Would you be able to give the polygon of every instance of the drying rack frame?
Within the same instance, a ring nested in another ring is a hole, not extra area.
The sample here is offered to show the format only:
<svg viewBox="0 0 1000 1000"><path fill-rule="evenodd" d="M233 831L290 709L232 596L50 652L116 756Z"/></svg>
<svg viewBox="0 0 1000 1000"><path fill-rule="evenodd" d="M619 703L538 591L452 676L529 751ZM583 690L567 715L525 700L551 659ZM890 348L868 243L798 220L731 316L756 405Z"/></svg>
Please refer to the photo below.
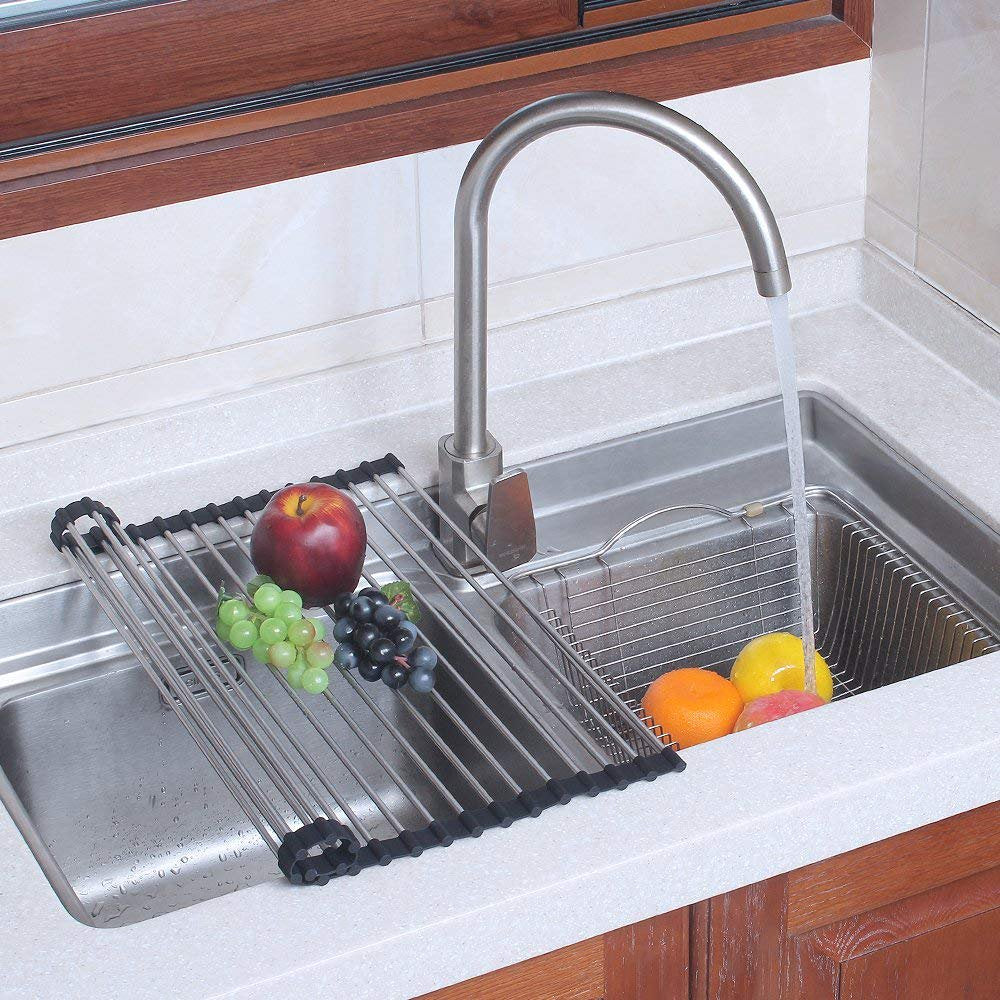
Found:
<svg viewBox="0 0 1000 1000"><path fill-rule="evenodd" d="M520 713L560 764L559 773L526 749L517 736L439 652L442 665L495 733L492 743L474 733L467 718L436 691L429 696L496 774L510 795L491 794L422 715L418 699L394 691L420 730L465 780L478 804L461 802L355 677L332 667L330 676L359 698L450 808L427 808L374 742L346 711L333 684L323 696L426 823L406 828L358 771L309 703L281 677L280 684L302 712L304 728L313 727L394 828L395 837L375 837L323 770L305 753L298 734L275 710L252 677L255 670L270 672L264 665L244 667L239 657L217 638L200 605L169 570L170 559L203 584L201 603L218 590L192 558L206 552L240 591L245 583L221 548L230 546L248 560L249 550L235 524L251 525L276 491L266 491L124 527L113 509L87 496L56 511L49 536L83 582L275 856L281 871L293 884L326 884L330 879L475 836L570 801L684 769L684 761L632 712L611 685L537 612L391 453L381 459L311 480L344 489L419 568L421 582L456 613L437 620L470 653L475 652L456 626L455 615L480 635L553 714L548 720L516 700L516 691L494 666L484 667L511 710ZM559 652L548 656L407 505L406 494L415 497L474 550L486 570ZM434 556L525 643L555 688L566 692L579 718L526 672L515 655L471 616L431 564ZM174 661L179 656L261 771L251 772L217 723L198 702ZM411 586L415 596L427 607L420 590L369 531L368 549L380 565ZM500 760L503 748L523 757L538 783L515 780ZM561 663L567 656L600 699L600 708L574 684ZM363 487L379 492L392 513L382 512ZM618 751L611 754L589 734L596 728ZM406 537L414 528L426 549L422 554ZM204 529L219 526L224 541L214 544ZM177 541L186 531L196 539L195 549ZM159 557L153 543L167 545L169 560ZM367 569L362 576L370 586L376 582ZM403 481L399 490L391 485L392 476ZM81 531L82 519L94 524Z"/></svg>

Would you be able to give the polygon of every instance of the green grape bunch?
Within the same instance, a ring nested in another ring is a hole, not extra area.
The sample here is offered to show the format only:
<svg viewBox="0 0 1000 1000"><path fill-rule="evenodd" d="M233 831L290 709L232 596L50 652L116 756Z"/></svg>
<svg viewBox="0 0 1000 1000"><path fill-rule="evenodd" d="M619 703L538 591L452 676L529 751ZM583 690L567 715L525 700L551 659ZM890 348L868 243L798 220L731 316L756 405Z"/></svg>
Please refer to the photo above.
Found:
<svg viewBox="0 0 1000 1000"><path fill-rule="evenodd" d="M216 634L221 641L240 651L251 651L256 660L284 673L289 686L312 694L321 694L329 685L328 669L333 661L333 648L325 640L326 627L322 618L304 617L301 596L293 590L283 590L267 576L258 575L247 584L250 602L221 590L217 607Z"/></svg>

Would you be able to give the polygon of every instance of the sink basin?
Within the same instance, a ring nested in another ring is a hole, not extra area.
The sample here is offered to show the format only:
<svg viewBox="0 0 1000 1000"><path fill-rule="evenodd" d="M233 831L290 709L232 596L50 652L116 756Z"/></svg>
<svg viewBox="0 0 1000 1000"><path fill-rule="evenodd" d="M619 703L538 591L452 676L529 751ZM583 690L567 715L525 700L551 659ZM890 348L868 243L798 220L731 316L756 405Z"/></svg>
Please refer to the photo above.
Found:
<svg viewBox="0 0 1000 1000"><path fill-rule="evenodd" d="M0 604L0 795L62 902L75 918L101 928L128 924L280 876L272 853L137 662L81 584ZM690 509L644 523L599 559L592 552L627 522L659 508L703 504L727 509L783 494L788 482L780 403L767 401L529 464L538 517L539 558L519 575L518 586L627 698L635 701L656 672L685 661L725 670L739 644L763 630L796 628L798 609L787 514L777 500L747 519ZM801 398L812 509L819 642L836 669L841 697L998 649L1000 537L860 424L824 397ZM422 801L469 804L470 778L499 797L498 770L467 750L486 730L462 733L444 711L430 711L430 733L382 685L371 685L368 697L441 776L437 788L392 741L370 734L385 760ZM496 650L473 635L458 643L431 614L426 627L459 676L441 675L446 701L482 701L546 767L557 767L553 749L497 693L485 670L505 670ZM329 777L376 836L391 836L363 786L385 799L408 829L423 824L418 810L370 757L352 726L334 714L327 723L351 767L332 759ZM298 712L264 670L251 674L287 715L289 726ZM501 748L495 763L519 782L526 779L522 756ZM372 708L350 693L342 705L362 728ZM545 685L572 711L581 707L548 677ZM544 718L546 709L513 677L511 682ZM500 641L517 655L518 640L499 623ZM314 732L302 739L317 755L328 750ZM902 656L892 628L911 643ZM464 601L468 586L456 579L455 594Z"/></svg>

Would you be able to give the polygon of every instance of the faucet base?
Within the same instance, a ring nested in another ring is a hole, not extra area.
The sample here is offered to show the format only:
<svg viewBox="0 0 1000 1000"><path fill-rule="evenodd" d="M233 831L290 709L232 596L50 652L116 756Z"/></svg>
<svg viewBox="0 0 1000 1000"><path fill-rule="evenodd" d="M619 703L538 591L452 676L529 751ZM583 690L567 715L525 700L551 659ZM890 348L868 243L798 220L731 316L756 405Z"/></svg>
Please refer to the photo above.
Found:
<svg viewBox="0 0 1000 1000"><path fill-rule="evenodd" d="M452 521L458 530L443 518L440 528L440 538L463 567L471 567L481 562L480 555L469 545L470 540L485 555L488 564L504 571L529 561L536 553L535 521L527 474L518 469L503 470L502 447L487 431L487 451L481 456L463 458L455 454L451 434L439 440L439 502L447 518Z"/></svg>
<svg viewBox="0 0 1000 1000"><path fill-rule="evenodd" d="M502 446L487 432L488 450L482 455L469 458L459 457L451 448L453 435L442 436L438 444L439 470L439 502L446 515L469 537L478 544L485 543L483 518L488 502L490 485L503 471ZM441 523L439 536L464 567L474 566L480 562L473 550L457 535L447 523Z"/></svg>

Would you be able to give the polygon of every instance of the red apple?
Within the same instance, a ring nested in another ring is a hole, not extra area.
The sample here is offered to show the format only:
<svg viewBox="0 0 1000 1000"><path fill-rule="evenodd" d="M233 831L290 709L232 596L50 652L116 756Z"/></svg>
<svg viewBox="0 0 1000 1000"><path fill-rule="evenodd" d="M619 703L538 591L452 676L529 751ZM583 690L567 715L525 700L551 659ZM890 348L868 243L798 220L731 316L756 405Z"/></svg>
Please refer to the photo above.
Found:
<svg viewBox="0 0 1000 1000"><path fill-rule="evenodd" d="M738 732L808 710L825 705L826 701L817 695L799 690L788 689L759 697L746 704L735 724L734 732Z"/></svg>
<svg viewBox="0 0 1000 1000"><path fill-rule="evenodd" d="M360 577L366 552L366 527L358 507L346 493L323 483L286 486L273 496L258 519L251 537L251 558L257 572L271 577L280 587L298 592L307 607L329 605L339 595L354 591Z"/></svg>

